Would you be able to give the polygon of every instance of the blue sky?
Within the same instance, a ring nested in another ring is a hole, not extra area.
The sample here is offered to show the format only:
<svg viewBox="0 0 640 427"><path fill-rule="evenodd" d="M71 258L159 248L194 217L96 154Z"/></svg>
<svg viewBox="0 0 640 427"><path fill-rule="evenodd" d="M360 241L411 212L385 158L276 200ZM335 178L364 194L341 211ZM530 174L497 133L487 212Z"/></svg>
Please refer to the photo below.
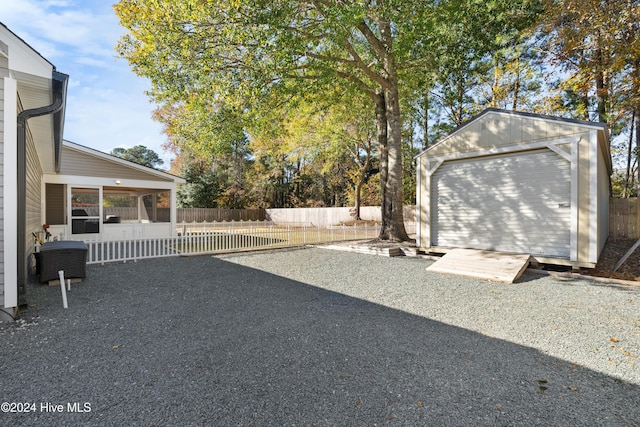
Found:
<svg viewBox="0 0 640 427"><path fill-rule="evenodd" d="M126 60L118 57L113 47L124 32L112 8L114 0L1 0L0 5L0 21L53 64L58 71L70 75L65 126L65 139L108 153L115 147L128 148L140 144L156 151L165 162L162 168L168 168L172 154L163 152L161 145L166 140L161 131L162 125L150 119L154 106L145 94L150 85L147 80L136 76L130 69Z"/></svg>

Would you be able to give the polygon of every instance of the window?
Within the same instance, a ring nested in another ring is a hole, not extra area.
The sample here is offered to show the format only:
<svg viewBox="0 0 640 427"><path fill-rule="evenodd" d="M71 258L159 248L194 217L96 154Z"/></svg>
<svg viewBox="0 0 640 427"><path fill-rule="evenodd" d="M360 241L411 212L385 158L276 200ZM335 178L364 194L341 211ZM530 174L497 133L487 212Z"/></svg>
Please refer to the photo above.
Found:
<svg viewBox="0 0 640 427"><path fill-rule="evenodd" d="M103 218L104 223L119 223L123 221L138 221L138 196L127 193L105 188L103 198Z"/></svg>
<svg viewBox="0 0 640 427"><path fill-rule="evenodd" d="M71 208L72 234L88 234L100 232L100 196L98 188L83 188L75 187L71 189Z"/></svg>

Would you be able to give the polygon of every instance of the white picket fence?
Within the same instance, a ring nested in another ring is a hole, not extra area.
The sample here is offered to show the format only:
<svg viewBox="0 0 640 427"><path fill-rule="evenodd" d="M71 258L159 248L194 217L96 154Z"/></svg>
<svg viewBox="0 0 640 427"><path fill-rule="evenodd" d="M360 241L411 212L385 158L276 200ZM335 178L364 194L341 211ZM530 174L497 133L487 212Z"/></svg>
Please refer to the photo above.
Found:
<svg viewBox="0 0 640 427"><path fill-rule="evenodd" d="M178 236L162 238L141 238L125 240L84 240L88 247L87 264L94 264L121 261L134 261L140 259L176 256L213 254L293 247L351 240L372 239L378 236L380 231L380 225L364 225L321 227L316 227L305 224L289 224L281 226L266 222L240 221L233 224L225 223L197 223L185 224L178 227ZM406 227L408 233L416 232L409 222Z"/></svg>

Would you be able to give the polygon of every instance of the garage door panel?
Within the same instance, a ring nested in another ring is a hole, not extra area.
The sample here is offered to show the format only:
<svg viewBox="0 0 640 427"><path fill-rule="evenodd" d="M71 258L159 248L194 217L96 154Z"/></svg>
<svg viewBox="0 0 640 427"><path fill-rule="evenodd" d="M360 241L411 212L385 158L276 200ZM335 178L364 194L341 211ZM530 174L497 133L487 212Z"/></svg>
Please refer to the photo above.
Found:
<svg viewBox="0 0 640 427"><path fill-rule="evenodd" d="M570 163L549 149L491 157L444 162L432 177L432 246L465 247L530 253L538 255L568 257L570 248Z"/></svg>

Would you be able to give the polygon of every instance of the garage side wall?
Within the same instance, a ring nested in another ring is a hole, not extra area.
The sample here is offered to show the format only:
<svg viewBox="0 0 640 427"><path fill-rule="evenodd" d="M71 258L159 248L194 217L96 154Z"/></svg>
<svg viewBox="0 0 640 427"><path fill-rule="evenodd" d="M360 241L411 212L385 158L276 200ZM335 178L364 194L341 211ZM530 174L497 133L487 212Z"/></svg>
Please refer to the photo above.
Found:
<svg viewBox="0 0 640 427"><path fill-rule="evenodd" d="M597 209L593 209L597 204L597 184L592 178L590 170L593 164L592 159L596 152L592 144L591 133L588 129L582 131L579 144L578 163L578 218L577 231L578 235L577 248L577 259L571 260L586 265L591 262L592 244L592 239L597 239Z"/></svg>
<svg viewBox="0 0 640 427"><path fill-rule="evenodd" d="M423 157L418 157L416 167L417 174L416 203L416 245L419 247L429 247L430 238L428 226L430 222L430 218L429 203L426 203L429 199L428 177L426 168L423 163L427 160Z"/></svg>
<svg viewBox="0 0 640 427"><path fill-rule="evenodd" d="M604 144L607 147L603 149L599 144L598 155L598 169L597 173L598 179L598 236L597 253L592 259L593 262L597 262L609 236L609 202L611 195L611 184L608 166L609 162L606 156L609 156L609 147Z"/></svg>
<svg viewBox="0 0 640 427"><path fill-rule="evenodd" d="M597 262L607 240L609 231L609 208L610 188L609 163L606 158L609 154L607 144L600 140L605 139L605 132L594 129L585 129L582 134L579 146L578 219L578 254L577 261L580 266L594 267Z"/></svg>

